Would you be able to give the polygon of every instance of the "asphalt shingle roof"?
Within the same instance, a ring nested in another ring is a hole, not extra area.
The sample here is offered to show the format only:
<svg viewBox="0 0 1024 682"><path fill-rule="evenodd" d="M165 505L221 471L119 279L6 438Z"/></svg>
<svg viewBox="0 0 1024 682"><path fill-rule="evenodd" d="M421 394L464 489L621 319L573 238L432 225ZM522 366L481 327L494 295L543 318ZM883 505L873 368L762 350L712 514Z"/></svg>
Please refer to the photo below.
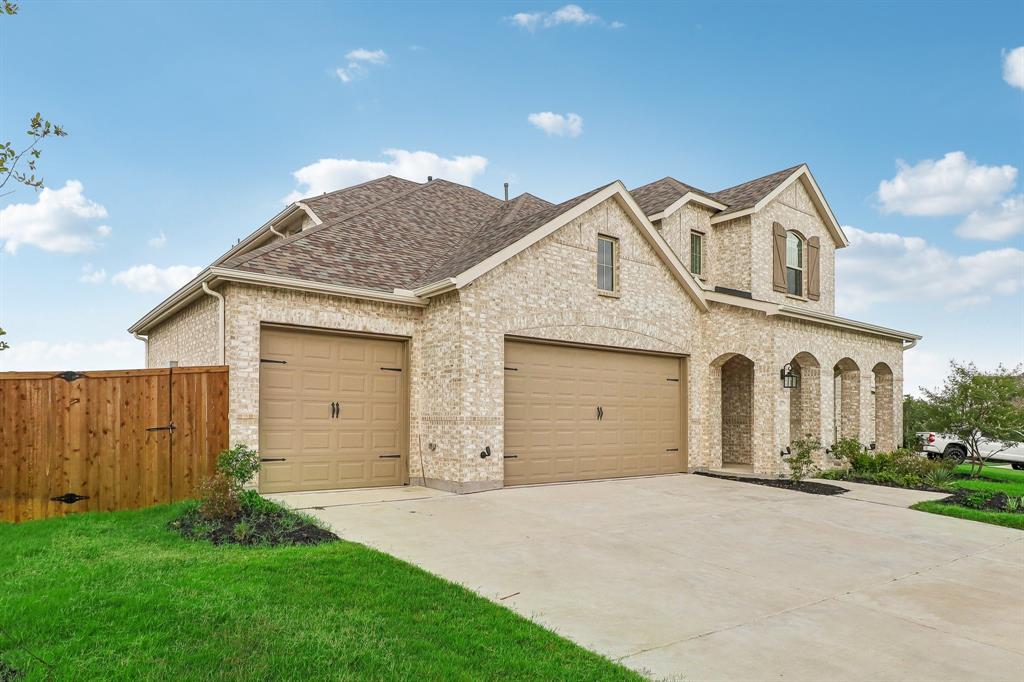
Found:
<svg viewBox="0 0 1024 682"><path fill-rule="evenodd" d="M226 268L376 290L412 289L456 276L489 258L602 190L605 185L556 205L527 193L505 202L470 187L439 179L424 184L389 176L341 190L302 200L322 220L321 224L218 262ZM690 191L727 204L726 214L753 206L794 172L798 166L711 194L669 177L635 189L631 193L646 215L656 214Z"/></svg>

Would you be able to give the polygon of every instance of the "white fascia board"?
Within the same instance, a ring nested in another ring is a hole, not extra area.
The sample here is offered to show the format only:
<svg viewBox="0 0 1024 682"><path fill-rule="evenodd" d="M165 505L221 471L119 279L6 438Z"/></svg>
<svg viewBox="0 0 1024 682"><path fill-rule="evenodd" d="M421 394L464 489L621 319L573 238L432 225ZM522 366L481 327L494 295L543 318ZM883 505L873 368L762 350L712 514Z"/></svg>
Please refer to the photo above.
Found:
<svg viewBox="0 0 1024 682"><path fill-rule="evenodd" d="M922 339L921 335L893 329L806 309L783 305L779 305L776 315L823 324L848 330L908 341L915 343Z"/></svg>
<svg viewBox="0 0 1024 682"><path fill-rule="evenodd" d="M807 186L811 191L812 197L820 213L824 214L826 226L839 248L849 246L849 241L824 197L808 168L805 164L792 173L786 180L759 201L752 207L739 211L713 216L710 221L712 225L730 221L742 217L754 214L761 210L777 197L798 179L803 179Z"/></svg>
<svg viewBox="0 0 1024 682"><path fill-rule="evenodd" d="M429 301L412 293L399 290L388 292L362 288L328 284L297 278L276 276L212 266L199 273L194 279L163 301L130 327L128 331L132 333L142 333L175 313L203 294L202 284L213 287L222 282L230 282L299 291L418 307L425 307Z"/></svg>
<svg viewBox="0 0 1024 682"><path fill-rule="evenodd" d="M704 196L690 191L685 194L666 208L659 212L648 216L649 221L661 220L670 216L689 202L698 203L718 211L722 211L728 208L726 205Z"/></svg>
<svg viewBox="0 0 1024 682"><path fill-rule="evenodd" d="M255 242L271 233L270 228L276 226L291 216L295 211L300 210L299 204L293 203L286 207L276 215L238 243L217 259L214 263L214 265L222 263L228 259L248 249Z"/></svg>
<svg viewBox="0 0 1024 682"><path fill-rule="evenodd" d="M643 213L621 181L616 181L591 197L556 217L509 246L455 277L455 287L461 289L491 270L540 241L609 198L616 197L639 224L644 235L681 282L698 307L703 311L709 310L703 296L703 289L682 265L658 231Z"/></svg>
<svg viewBox="0 0 1024 682"><path fill-rule="evenodd" d="M323 222L315 212L305 203L300 201L301 202L295 202L295 205L300 208L313 220L315 225L319 225Z"/></svg>

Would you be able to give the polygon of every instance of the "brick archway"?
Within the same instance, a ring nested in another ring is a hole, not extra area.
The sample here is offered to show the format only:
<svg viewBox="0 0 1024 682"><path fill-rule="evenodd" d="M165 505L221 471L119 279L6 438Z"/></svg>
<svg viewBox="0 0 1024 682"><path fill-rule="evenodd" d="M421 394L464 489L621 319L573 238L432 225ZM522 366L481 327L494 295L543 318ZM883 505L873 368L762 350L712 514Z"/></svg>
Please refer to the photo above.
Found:
<svg viewBox="0 0 1024 682"><path fill-rule="evenodd" d="M743 354L729 353L718 357L711 364L712 401L719 409L718 413L720 428L716 433L721 465L748 468L753 468L753 449L754 362Z"/></svg>
<svg viewBox="0 0 1024 682"><path fill-rule="evenodd" d="M893 450L900 444L901 434L895 433L895 414L894 376L891 369L886 363L880 362L872 368L874 392L874 425L875 441L877 449L885 452Z"/></svg>
<svg viewBox="0 0 1024 682"><path fill-rule="evenodd" d="M821 370L819 361L809 352L800 352L790 362L793 370L799 377L798 387L789 390L789 443L807 437L822 439L821 426Z"/></svg>
<svg viewBox="0 0 1024 682"><path fill-rule="evenodd" d="M838 361L834 367L835 396L834 401L834 437L836 441L845 438L851 438L860 442L861 437L860 428L860 407L861 403L860 394L860 367L848 356Z"/></svg>

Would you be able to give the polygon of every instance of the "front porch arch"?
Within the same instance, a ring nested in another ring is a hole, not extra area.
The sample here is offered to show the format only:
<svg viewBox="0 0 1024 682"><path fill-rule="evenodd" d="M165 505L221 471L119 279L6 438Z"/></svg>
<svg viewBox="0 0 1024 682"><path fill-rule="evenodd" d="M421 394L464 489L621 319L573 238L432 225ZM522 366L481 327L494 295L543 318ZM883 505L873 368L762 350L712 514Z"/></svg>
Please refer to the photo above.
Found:
<svg viewBox="0 0 1024 682"><path fill-rule="evenodd" d="M754 361L739 353L725 353L711 362L711 375L712 403L717 405L720 427L716 432L722 466L753 467L754 403Z"/></svg>
<svg viewBox="0 0 1024 682"><path fill-rule="evenodd" d="M808 437L822 439L821 426L821 402L820 363L813 355L805 351L797 354L789 363L799 378L797 387L789 390L789 417L790 443Z"/></svg>
<svg viewBox="0 0 1024 682"><path fill-rule="evenodd" d="M895 405L894 380L892 369L885 362L879 362L874 367L872 371L874 398L874 423L875 441L877 449L886 452L894 450L898 446L900 434L896 434L894 409Z"/></svg>
<svg viewBox="0 0 1024 682"><path fill-rule="evenodd" d="M860 442L861 437L860 428L860 367L848 356L838 361L834 367L835 396L834 401L834 434L835 441L845 438L851 438Z"/></svg>

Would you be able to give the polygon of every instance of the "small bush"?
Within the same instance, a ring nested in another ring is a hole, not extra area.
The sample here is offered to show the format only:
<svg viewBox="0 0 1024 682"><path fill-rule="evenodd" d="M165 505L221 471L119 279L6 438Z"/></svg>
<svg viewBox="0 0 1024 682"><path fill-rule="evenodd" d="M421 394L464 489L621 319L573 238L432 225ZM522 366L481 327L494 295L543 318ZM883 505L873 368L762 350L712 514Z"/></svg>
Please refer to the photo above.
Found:
<svg viewBox="0 0 1024 682"><path fill-rule="evenodd" d="M832 454L834 458L847 461L852 464L856 456L864 454L863 448L857 439L849 438L842 438L833 445Z"/></svg>
<svg viewBox="0 0 1024 682"><path fill-rule="evenodd" d="M790 479L797 484L814 473L817 468L813 459L813 454L822 448L820 441L816 438L809 436L792 442L791 453L785 458L790 470Z"/></svg>
<svg viewBox="0 0 1024 682"><path fill-rule="evenodd" d="M217 464L217 471L230 479L235 485L239 489L254 478L260 468L260 458L257 451L243 444L237 444L232 448L221 452L218 457Z"/></svg>
<svg viewBox="0 0 1024 682"><path fill-rule="evenodd" d="M237 488L233 480L227 476L218 472L204 480L199 486L199 498L198 513L207 520L225 520L235 517L239 513L240 505Z"/></svg>
<svg viewBox="0 0 1024 682"><path fill-rule="evenodd" d="M944 489L950 486L955 478L955 466L950 463L943 461L929 463L933 465L924 477L924 482L931 487L939 489Z"/></svg>

